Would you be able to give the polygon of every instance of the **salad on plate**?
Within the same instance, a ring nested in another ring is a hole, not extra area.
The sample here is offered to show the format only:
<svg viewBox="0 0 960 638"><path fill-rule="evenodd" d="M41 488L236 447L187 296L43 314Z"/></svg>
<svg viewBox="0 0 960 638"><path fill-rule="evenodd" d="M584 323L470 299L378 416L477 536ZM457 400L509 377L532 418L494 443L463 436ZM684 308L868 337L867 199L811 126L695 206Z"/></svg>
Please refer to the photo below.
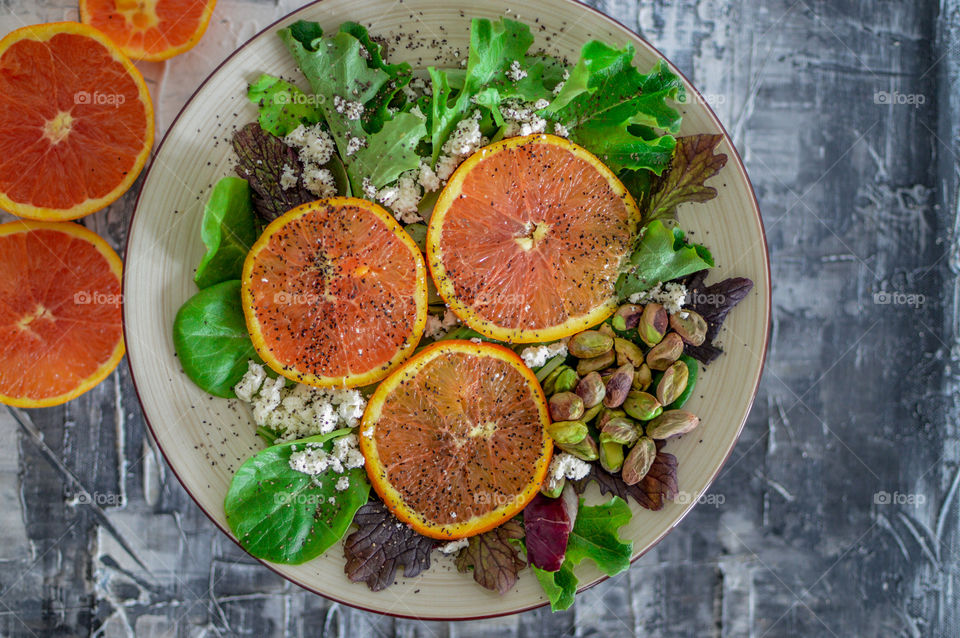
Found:
<svg viewBox="0 0 960 638"><path fill-rule="evenodd" d="M237 469L224 501L227 522L240 544L255 557L276 563L301 564L335 549L344 553L346 578L376 591L424 572L443 554L482 587L507 595L529 567L554 610L569 608L577 589L576 565L588 559L609 576L629 568L634 546L618 532L633 516L628 501L656 511L678 495L677 461L668 446L711 420L684 409L705 366L723 353L717 339L723 320L754 284L742 276L707 284L714 257L678 226L678 206L716 198L717 190L707 184L726 164L719 134L679 136L684 85L663 60L645 72L634 66L634 49L590 40L574 64L539 52L529 26L506 18L472 20L468 55L461 65L420 69L389 61L386 42L352 21L327 34L317 23L299 21L277 32L303 74L293 79L263 73L246 88L259 117L232 134L237 169L214 186L204 209L200 237L206 249L193 277L199 290L176 313L173 342L185 374L205 392L248 406L250 423L265 445ZM607 500L591 504L582 495L592 481Z"/></svg>

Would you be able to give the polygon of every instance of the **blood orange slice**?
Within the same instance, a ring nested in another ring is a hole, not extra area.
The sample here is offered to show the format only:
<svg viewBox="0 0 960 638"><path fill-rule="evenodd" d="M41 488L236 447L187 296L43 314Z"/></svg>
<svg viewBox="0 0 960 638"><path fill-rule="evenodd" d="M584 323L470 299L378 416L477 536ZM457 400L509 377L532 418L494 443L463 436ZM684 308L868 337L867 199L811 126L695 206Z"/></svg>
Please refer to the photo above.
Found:
<svg viewBox="0 0 960 638"><path fill-rule="evenodd" d="M263 360L279 373L298 382L321 387L367 385L385 377L413 352L425 328L427 313L426 269L421 251L391 215L377 204L354 198L334 198L307 203L272 221L252 248L243 265L242 291L243 310L254 345Z"/></svg>
<svg viewBox="0 0 960 638"><path fill-rule="evenodd" d="M454 539L479 534L501 524L523 509L538 491L546 475L552 452L552 441L545 430L549 419L544 395L534 374L513 351L498 345L449 339L427 347L380 384L367 405L361 428L360 446L365 458L368 478L389 509L421 534L438 539Z"/></svg>
<svg viewBox="0 0 960 638"><path fill-rule="evenodd" d="M154 116L144 78L120 50L101 33L83 24L65 22L23 27L0 39L0 207L26 218L51 221L74 219L104 208L129 189L146 162L154 139Z"/></svg>
<svg viewBox="0 0 960 638"><path fill-rule="evenodd" d="M202 37L209 23L217 0L80 0L81 21L106 33L130 58L154 61L166 60L195 46Z"/></svg>
<svg viewBox="0 0 960 638"><path fill-rule="evenodd" d="M102 238L77 224L16 221L0 225L0 403L23 407L43 407L61 404L93 388L114 370L124 353L121 323L121 260Z"/></svg>
<svg viewBox="0 0 960 638"><path fill-rule="evenodd" d="M584 148L552 134L512 138L487 146L468 158L455 172L439 197L430 221L427 239L427 258L437 289L450 308L471 328L491 338L512 342L538 342L558 339L580 331L605 319L616 307L614 287L622 263L629 254L639 216L636 203L610 169Z"/></svg>

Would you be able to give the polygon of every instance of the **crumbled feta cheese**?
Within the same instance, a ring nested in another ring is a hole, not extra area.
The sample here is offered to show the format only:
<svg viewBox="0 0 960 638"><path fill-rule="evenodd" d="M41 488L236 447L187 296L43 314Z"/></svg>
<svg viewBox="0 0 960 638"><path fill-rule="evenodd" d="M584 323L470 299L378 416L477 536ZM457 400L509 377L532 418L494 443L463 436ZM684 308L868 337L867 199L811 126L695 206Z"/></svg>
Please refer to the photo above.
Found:
<svg viewBox="0 0 960 638"><path fill-rule="evenodd" d="M424 335L430 338L436 339L442 336L451 328L460 322L459 318L448 308L442 318L432 314L428 314L427 322Z"/></svg>
<svg viewBox="0 0 960 638"><path fill-rule="evenodd" d="M431 83L427 82L424 78L416 77L411 80L410 85L413 89L420 91L424 95L430 96L433 94L432 89Z"/></svg>
<svg viewBox="0 0 960 638"><path fill-rule="evenodd" d="M337 95L333 97L334 107L337 112L345 115L348 120L359 120L362 116L364 112L364 106L361 102L355 101L348 101Z"/></svg>
<svg viewBox="0 0 960 638"><path fill-rule="evenodd" d="M533 108L536 110L541 110L546 108L550 103L550 101L542 98L533 103Z"/></svg>
<svg viewBox="0 0 960 638"><path fill-rule="evenodd" d="M428 163L421 161L419 167L418 182L425 192L431 192L439 189L441 185L440 179L432 169Z"/></svg>
<svg viewBox="0 0 960 638"><path fill-rule="evenodd" d="M547 121L535 112L544 107L538 107L536 103L532 104L515 100L508 100L502 105L500 110L505 120L504 137L523 136L545 132Z"/></svg>
<svg viewBox="0 0 960 638"><path fill-rule="evenodd" d="M376 188L373 184L369 177L364 177L362 181L362 187L363 193L365 198L372 201L376 199L378 194Z"/></svg>
<svg viewBox="0 0 960 638"><path fill-rule="evenodd" d="M551 480L558 481L563 478L574 480L579 480L586 476L590 471L590 464L569 453L563 452L554 456L548 468L548 475Z"/></svg>
<svg viewBox="0 0 960 638"><path fill-rule="evenodd" d="M328 433L339 427L356 427L359 423L366 406L366 401L359 391L351 389L321 389L299 384L286 389L284 376L275 380L267 378L263 366L251 361L248 365L248 371L235 388L238 398L251 404L255 425L269 427L281 433L276 442L292 441L315 435Z"/></svg>
<svg viewBox="0 0 960 638"><path fill-rule="evenodd" d="M315 443L308 443L304 449L292 452L289 461L289 465L293 470L310 475L315 476L324 472L328 469L332 470L336 473L343 473L343 468L341 463L331 455L324 451L321 444Z"/></svg>
<svg viewBox="0 0 960 638"><path fill-rule="evenodd" d="M442 180L447 180L459 164L467 157L471 155L477 150L488 143L488 139L481 134L479 123L481 116L480 110L476 110L460 121L450 137L441 148L441 155L438 160L436 175Z"/></svg>
<svg viewBox="0 0 960 638"><path fill-rule="evenodd" d="M333 449L331 454L344 468L349 469L357 468L363 466L364 462L364 458L358 447L358 440L356 434L348 434L334 440Z"/></svg>
<svg viewBox="0 0 960 638"><path fill-rule="evenodd" d="M308 162L305 166L303 177L304 186L307 190L321 198L331 197L335 196L337 191L335 178L332 172L328 169L318 167Z"/></svg>
<svg viewBox="0 0 960 638"><path fill-rule="evenodd" d="M351 136L348 141L346 151L347 157L352 155L362 148L366 146L367 143L365 139L359 137Z"/></svg>
<svg viewBox="0 0 960 638"><path fill-rule="evenodd" d="M307 127L301 124L283 139L288 145L299 149L300 159L306 164L323 165L330 161L336 148L332 137L318 125Z"/></svg>
<svg viewBox="0 0 960 638"><path fill-rule="evenodd" d="M414 102L418 99L418 95L409 84L404 86L400 88L409 102Z"/></svg>
<svg viewBox="0 0 960 638"><path fill-rule="evenodd" d="M558 122L554 123L554 133L559 136L564 137L569 137L569 130L563 125Z"/></svg>
<svg viewBox="0 0 960 638"><path fill-rule="evenodd" d="M507 77L514 82L518 82L529 75L526 70L522 69L518 60L514 60L511 64L509 69L507 73Z"/></svg>
<svg viewBox="0 0 960 638"><path fill-rule="evenodd" d="M557 342L545 345L526 347L521 353L521 357L529 368L538 368L542 366L549 360L556 356L567 354L567 346L562 342Z"/></svg>
<svg viewBox="0 0 960 638"><path fill-rule="evenodd" d="M684 285L676 282L669 282L665 284L660 283L652 289L631 295L628 300L631 303L645 303L654 302L662 304L669 314L674 314L680 311L686 301L687 291Z"/></svg>
<svg viewBox="0 0 960 638"><path fill-rule="evenodd" d="M470 541L466 538L462 538L442 545L438 550L442 553L448 555L458 551L463 548L467 547Z"/></svg>
<svg viewBox="0 0 960 638"><path fill-rule="evenodd" d="M253 402L253 397L260 389L263 382L267 377L266 372L263 366L251 360L248 363L248 369L238 384L234 386L234 392L238 398L248 403Z"/></svg>
<svg viewBox="0 0 960 638"><path fill-rule="evenodd" d="M562 80L556 85L552 91L553 95L558 95L562 90L566 82L570 78L570 71L565 69L562 76Z"/></svg>
<svg viewBox="0 0 960 638"><path fill-rule="evenodd" d="M280 180L280 185L283 190L287 190L293 187L297 184L298 179L293 167L287 164L284 164Z"/></svg>
<svg viewBox="0 0 960 638"><path fill-rule="evenodd" d="M484 340L478 337L474 337L470 339L471 342L477 344L482 344Z"/></svg>
<svg viewBox="0 0 960 638"><path fill-rule="evenodd" d="M350 486L350 481L348 476L341 476L335 485L335 489L338 491L343 491L347 490Z"/></svg>

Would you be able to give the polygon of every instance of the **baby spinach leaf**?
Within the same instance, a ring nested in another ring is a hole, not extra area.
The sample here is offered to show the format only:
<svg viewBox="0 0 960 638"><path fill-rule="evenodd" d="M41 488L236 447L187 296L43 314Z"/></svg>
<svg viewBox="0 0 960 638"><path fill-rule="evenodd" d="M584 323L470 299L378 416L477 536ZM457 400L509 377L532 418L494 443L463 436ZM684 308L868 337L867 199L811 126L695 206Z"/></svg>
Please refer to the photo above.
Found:
<svg viewBox="0 0 960 638"><path fill-rule="evenodd" d="M671 133L679 131L681 116L666 100L683 100L684 92L682 81L660 60L648 74L641 74L633 65L634 49L630 44L620 51L600 41L590 41L582 47L580 59L561 90L544 112L550 119L558 121L571 131L571 138L598 156L615 171L623 169L647 169L659 174L668 166L676 142L672 136L656 134L654 129Z"/></svg>
<svg viewBox="0 0 960 638"><path fill-rule="evenodd" d="M381 501L371 501L358 510L354 519L358 529L349 535L344 542L344 553L346 558L345 571L351 582L364 582L373 591L383 590L394 582L397 571L402 565L404 577L412 578L430 567L431 560L430 555L437 543L434 539L421 535L395 517Z"/></svg>
<svg viewBox="0 0 960 638"><path fill-rule="evenodd" d="M678 229L669 230L661 221L654 221L646 226L637 240L625 271L620 275L616 284L616 292L621 299L652 288L658 283L673 280L714 266L713 258L704 246L686 243L683 232Z"/></svg>
<svg viewBox="0 0 960 638"><path fill-rule="evenodd" d="M290 468L290 457L296 451L302 451L308 443L319 443L327 453L331 450L333 439L350 433L346 428L327 434L272 446L260 452L242 464L234 476L225 500L225 507L228 524L243 548L255 557L277 563L300 564L320 555L339 540L347 531L358 509L368 501L370 486L363 468L355 468L339 474L330 469L314 476ZM336 489L337 480L345 476L349 478L350 486L341 492Z"/></svg>
<svg viewBox="0 0 960 638"><path fill-rule="evenodd" d="M202 289L221 282L240 278L244 261L259 232L259 226L252 204L249 184L245 179L229 176L223 178L215 185L205 206L201 229L201 238L208 250L198 267L194 279L198 287Z"/></svg>
<svg viewBox="0 0 960 638"><path fill-rule="evenodd" d="M649 192L631 192L640 203L643 214L643 224L655 220L661 220L668 224L677 221L677 208L680 204L688 202L706 202L717 196L716 188L704 185L706 181L717 174L726 165L727 155L716 152L716 148L723 139L721 134L704 134L700 135L679 137L668 168L659 176L652 176L649 186Z"/></svg>
<svg viewBox="0 0 960 638"><path fill-rule="evenodd" d="M316 98L305 93L298 87L280 78L263 73L248 89L248 99L259 106L259 123L264 130L278 137L282 138L302 124L309 126L320 122L323 116L315 104Z"/></svg>
<svg viewBox="0 0 960 638"><path fill-rule="evenodd" d="M275 136L264 131L257 122L251 122L233 134L232 145L239 160L235 170L236 174L249 182L252 194L254 208L263 221L269 222L295 207L301 204L313 201L317 198L302 186L302 167L297 152ZM285 167L290 167L297 179L296 185L288 189L281 188L281 180Z"/></svg>
<svg viewBox="0 0 960 638"><path fill-rule="evenodd" d="M559 570L552 573L534 568L534 572L550 602L552 611L567 609L573 603L578 581L574 573L574 567L589 557L607 576L612 576L629 568L633 545L632 541L625 542L619 537L618 530L630 521L632 515L629 506L621 497L614 496L606 503L594 506L586 506L581 498L578 513L567 543L566 556Z"/></svg>
<svg viewBox="0 0 960 638"><path fill-rule="evenodd" d="M247 371L249 360L260 361L248 333L242 309L239 280L231 280L203 289L186 302L177 313L173 326L173 339L176 353L187 376L201 388L213 395L226 398L235 398L233 388Z"/></svg>

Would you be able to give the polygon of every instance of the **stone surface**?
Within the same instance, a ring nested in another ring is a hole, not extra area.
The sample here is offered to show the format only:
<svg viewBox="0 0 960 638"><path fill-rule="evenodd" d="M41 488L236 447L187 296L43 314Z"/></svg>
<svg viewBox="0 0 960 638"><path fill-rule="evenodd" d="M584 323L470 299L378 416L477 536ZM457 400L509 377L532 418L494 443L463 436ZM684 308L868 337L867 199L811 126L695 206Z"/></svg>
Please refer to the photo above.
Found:
<svg viewBox="0 0 960 638"><path fill-rule="evenodd" d="M387 618L345 608L302 591L249 559L205 518L171 475L147 435L125 365L98 389L61 408L0 414L0 635L205 636L590 636L955 636L959 630L960 462L957 282L960 260L955 230L960 119L960 1L816 0L598 0L593 4L647 37L690 77L722 118L743 155L759 196L770 243L775 291L772 345L760 395L742 438L709 495L672 534L628 571L583 594L571 611L555 614L541 610L507 618L469 623L425 623ZM167 63L142 65L158 105L158 126L164 129L192 90L227 53L262 27L300 5L290 0L221 0L209 32L196 49ZM76 0L0 0L0 33L29 23L76 18ZM136 188L115 205L83 221L122 248Z"/></svg>

